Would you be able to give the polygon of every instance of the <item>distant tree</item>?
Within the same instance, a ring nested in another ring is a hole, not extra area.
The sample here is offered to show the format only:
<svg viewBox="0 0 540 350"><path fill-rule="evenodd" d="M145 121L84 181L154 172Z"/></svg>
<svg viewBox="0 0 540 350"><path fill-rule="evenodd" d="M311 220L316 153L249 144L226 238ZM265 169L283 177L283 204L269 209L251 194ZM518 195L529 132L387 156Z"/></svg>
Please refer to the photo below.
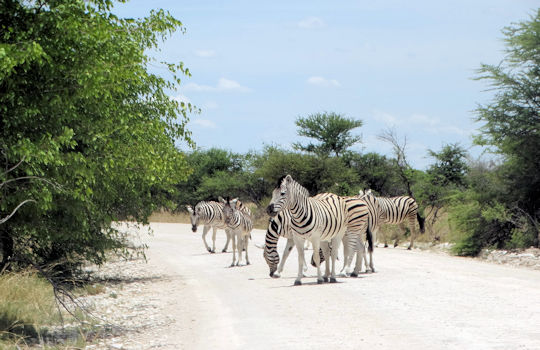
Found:
<svg viewBox="0 0 540 350"><path fill-rule="evenodd" d="M413 185L415 181L415 171L408 162L406 153L407 139L405 136L401 141L394 129L386 129L377 137L381 140L391 144L393 148L394 157L394 161L403 184L404 185L409 196L414 197L413 192Z"/></svg>
<svg viewBox="0 0 540 350"><path fill-rule="evenodd" d="M337 158L348 148L361 141L361 137L352 135L350 131L363 125L362 120L357 120L343 116L343 115L331 112L320 113L312 114L307 117L299 117L296 121L296 125L299 127L298 134L319 141L318 145L311 143L304 145L296 143L292 146L296 149L321 155L328 155L333 152Z"/></svg>
<svg viewBox="0 0 540 350"><path fill-rule="evenodd" d="M474 140L477 144L487 146L493 151L503 156L504 160L500 174L503 184L499 190L504 193L504 203L507 209L514 213L513 223L535 236L535 245L540 244L540 79L540 8L528 20L504 29L506 48L506 55L501 63L496 65L483 64L479 70L478 79L488 81L496 92L491 103L477 107L477 121L482 123L479 136Z"/></svg>
<svg viewBox="0 0 540 350"><path fill-rule="evenodd" d="M445 187L450 185L462 188L466 186L466 175L468 167L465 159L467 155L467 151L457 144L447 144L442 147L441 151L437 152L428 149L428 154L435 159L435 163L430 166L427 173L432 176L432 181L437 185Z"/></svg>

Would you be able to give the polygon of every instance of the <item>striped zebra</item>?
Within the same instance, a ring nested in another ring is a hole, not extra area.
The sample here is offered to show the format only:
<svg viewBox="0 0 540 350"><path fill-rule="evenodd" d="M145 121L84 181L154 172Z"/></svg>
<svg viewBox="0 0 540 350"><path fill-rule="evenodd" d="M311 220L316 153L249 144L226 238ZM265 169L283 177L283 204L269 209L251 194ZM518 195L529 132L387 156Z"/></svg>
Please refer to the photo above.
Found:
<svg viewBox="0 0 540 350"><path fill-rule="evenodd" d="M190 219L192 227L192 231L196 232L199 224L203 225L202 239L207 251L211 253L215 253L215 247L216 233L219 228L225 230L227 236L227 240L222 252L226 252L231 238L231 235L227 226L224 221L223 210L223 203L212 201L201 201L193 208L188 205L187 209L190 215ZM206 240L206 235L211 227L213 231L212 238L212 248L209 247Z"/></svg>
<svg viewBox="0 0 540 350"><path fill-rule="evenodd" d="M409 196L385 197L375 197L369 189L367 192L360 191L359 197L365 200L374 212L378 212L378 215L374 216L382 223L393 224L401 224L407 222L411 231L411 240L408 248L409 250L413 248L416 233L415 220L417 220L419 224L421 234L425 231L424 224L425 219L421 217L418 211L419 207L415 199ZM378 230L379 222L375 222L374 229L375 235ZM394 246L397 246L397 238Z"/></svg>
<svg viewBox="0 0 540 350"><path fill-rule="evenodd" d="M364 260L367 268L368 264L365 252L364 237L367 244L370 258L369 265L373 273L375 270L373 264L373 240L371 224L371 213L368 205L365 200L357 197L341 197L345 200L346 206L347 230L343 238L344 264L340 274L345 274L350 268L355 251L357 256L355 267L351 273L351 277L357 277L362 269L362 263ZM313 257L312 264L313 266Z"/></svg>
<svg viewBox="0 0 540 350"><path fill-rule="evenodd" d="M332 249L331 256L331 273L328 261L326 265L325 280L330 274L330 282L336 282L335 265L338 247L346 230L345 201L337 195L330 195L323 199L310 197L308 190L295 181L291 176L287 175L279 179L278 183L272 194L272 198L267 208L267 213L273 217L282 211L286 210L290 212L293 229L293 237L298 253L298 274L294 284L300 286L303 275L304 255L304 239L309 239L313 245L314 252L318 252L322 242L327 242L322 246L324 251L328 247L328 241L337 249ZM317 271L317 283L324 283L320 268L320 255L314 254Z"/></svg>
<svg viewBox="0 0 540 350"><path fill-rule="evenodd" d="M264 246L259 248L265 249L263 255L270 270L270 277L279 278L283 270L285 262L295 244L293 237L293 227L291 224L291 216L289 210L284 210L279 212L276 216L270 219L265 238L265 242ZM287 242L281 259L277 250L278 241L280 237L286 238ZM317 195L313 198L322 198L327 195L326 193ZM304 260L303 265L304 272L307 271L307 266ZM321 261L324 261L321 249ZM307 239L305 243L309 242Z"/></svg>
<svg viewBox="0 0 540 350"><path fill-rule="evenodd" d="M239 201L236 199L231 200L227 198L223 208L224 221L231 233L233 254L233 258L231 267L240 265L242 258L242 252L244 248L245 250L246 265L250 265L248 253L248 240L253 227L251 217L246 212L239 209L237 205ZM236 260L236 252L238 252L238 260Z"/></svg>

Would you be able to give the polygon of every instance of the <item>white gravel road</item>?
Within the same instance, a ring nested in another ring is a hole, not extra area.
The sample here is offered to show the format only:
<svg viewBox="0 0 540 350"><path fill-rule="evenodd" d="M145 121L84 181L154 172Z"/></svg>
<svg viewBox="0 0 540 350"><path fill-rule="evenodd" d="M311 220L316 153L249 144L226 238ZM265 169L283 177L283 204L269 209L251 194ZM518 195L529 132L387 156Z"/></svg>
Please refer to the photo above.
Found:
<svg viewBox="0 0 540 350"><path fill-rule="evenodd" d="M377 273L362 275L358 278L339 278L337 284L316 285L315 269L310 268L302 286L293 286L297 265L297 256L293 250L281 279L271 279L261 251L253 243L263 244L265 231L254 229L249 249L251 265L231 268L232 253L210 254L204 250L200 232L192 233L189 225L154 223L154 236L147 239L149 267L167 278L153 285L148 285L153 300L158 300L170 322L160 330L167 334L167 340L159 349L441 349L540 349L540 271L492 264L473 259L453 257L430 252L377 248L374 256ZM217 251L221 251L225 241L225 233L218 231ZM144 333L138 335L140 344L144 347ZM280 254L286 242L280 239Z"/></svg>

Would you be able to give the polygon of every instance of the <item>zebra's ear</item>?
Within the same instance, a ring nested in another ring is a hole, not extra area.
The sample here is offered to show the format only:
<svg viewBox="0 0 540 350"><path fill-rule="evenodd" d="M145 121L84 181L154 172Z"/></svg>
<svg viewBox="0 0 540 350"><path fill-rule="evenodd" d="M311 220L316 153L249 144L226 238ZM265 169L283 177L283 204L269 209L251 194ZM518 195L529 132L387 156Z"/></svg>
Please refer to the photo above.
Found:
<svg viewBox="0 0 540 350"><path fill-rule="evenodd" d="M364 194L364 190L359 190L359 196L363 196Z"/></svg>
<svg viewBox="0 0 540 350"><path fill-rule="evenodd" d="M192 214L193 214L193 208L189 205L186 206L186 207L189 213Z"/></svg>
<svg viewBox="0 0 540 350"><path fill-rule="evenodd" d="M224 205L226 202L226 201L223 197L219 196L218 198L219 202L223 203Z"/></svg>
<svg viewBox="0 0 540 350"><path fill-rule="evenodd" d="M371 194L372 190L371 192L371 189L368 189L366 192L366 194Z"/></svg>
<svg viewBox="0 0 540 350"><path fill-rule="evenodd" d="M285 178L286 183L288 184L292 182L293 180L292 176L289 174L288 174Z"/></svg>
<svg viewBox="0 0 540 350"><path fill-rule="evenodd" d="M230 201L231 208L232 206L234 209L238 209L237 206L238 202L238 198L235 198L231 200Z"/></svg>

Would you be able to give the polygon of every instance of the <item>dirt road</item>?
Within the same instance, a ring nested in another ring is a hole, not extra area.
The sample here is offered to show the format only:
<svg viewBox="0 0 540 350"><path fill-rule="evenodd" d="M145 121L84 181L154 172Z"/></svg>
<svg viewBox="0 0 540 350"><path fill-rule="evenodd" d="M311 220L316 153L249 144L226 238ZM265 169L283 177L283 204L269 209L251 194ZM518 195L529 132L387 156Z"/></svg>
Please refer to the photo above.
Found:
<svg viewBox="0 0 540 350"><path fill-rule="evenodd" d="M310 268L302 286L293 286L297 265L296 252L292 252L281 279L270 279L261 251L253 243L264 243L264 230L254 230L249 252L252 265L230 268L231 253L210 254L204 250L200 232L192 233L188 224L152 224L155 236L147 238L149 265L167 276L166 282L158 284L151 293L164 304L171 321L162 331L169 333L166 348L171 349L443 349L540 349L540 271L496 265L465 258L451 257L435 253L378 248L375 252L376 274L362 274L359 278L338 278L339 283L316 285L314 276L315 270ZM221 251L226 236L221 230L218 234L217 251ZM280 254L285 243L280 241Z"/></svg>

